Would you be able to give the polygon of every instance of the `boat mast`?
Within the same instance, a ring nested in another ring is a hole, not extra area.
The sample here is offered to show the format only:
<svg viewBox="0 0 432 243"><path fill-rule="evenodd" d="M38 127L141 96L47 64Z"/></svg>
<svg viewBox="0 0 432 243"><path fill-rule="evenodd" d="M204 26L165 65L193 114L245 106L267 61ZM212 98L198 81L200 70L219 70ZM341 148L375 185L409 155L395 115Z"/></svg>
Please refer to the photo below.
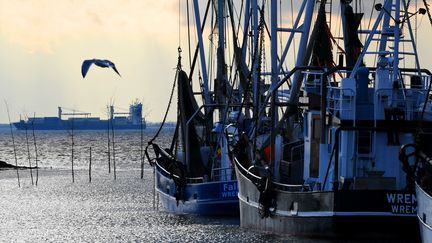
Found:
<svg viewBox="0 0 432 243"><path fill-rule="evenodd" d="M201 19L200 15L199 8L198 0L194 0L194 6L195 18L197 34L198 38L198 42L200 58L201 68L203 83L203 88L204 94L205 104L212 104L209 94L208 76L207 71L207 67L205 59L205 53L202 34L201 27ZM206 107L205 110L207 114L208 109Z"/></svg>
<svg viewBox="0 0 432 243"><path fill-rule="evenodd" d="M311 53L307 53L307 44L309 39L310 29L312 22L313 13L315 5L315 0L306 0L307 2L304 20L303 24L300 28L301 37L296 60L296 66L305 66L309 64L310 54ZM290 95L289 104L297 104L298 102L299 95L302 84L303 74L300 72L296 72L294 75ZM289 110L289 108L286 109Z"/></svg>
<svg viewBox="0 0 432 243"><path fill-rule="evenodd" d="M304 0L300 9L298 16L294 25L292 29L277 28L278 31L291 32L291 36L288 40L284 50L278 71L282 68L283 62L290 46L295 33L301 33L300 41L297 54L295 66L297 67L304 66L308 65L312 50L312 48L308 48L308 40L311 39L313 42L313 38L309 38L315 4L315 0ZM286 121L286 119L290 119L290 116L293 112L293 108L297 107L300 91L302 85L302 81L304 76L301 71L297 71L294 75L292 84L290 88L290 94L288 102L289 105L284 112L282 119L280 119L275 129L278 131ZM304 12L303 24L299 27L297 27L299 21Z"/></svg>
<svg viewBox="0 0 432 243"><path fill-rule="evenodd" d="M225 10L225 0L217 0L217 16L218 36L217 59L217 78L215 82L215 99L218 104L226 104L227 100L226 94L228 89L227 74L226 66L225 61L225 31L224 26L225 20L224 22ZM225 118L225 109L224 111L219 113L219 118L222 122Z"/></svg>
<svg viewBox="0 0 432 243"><path fill-rule="evenodd" d="M386 51L387 41L388 38L387 35L382 35L380 40L379 51L380 53L384 53ZM390 16L389 14L385 14L383 17L383 26L389 26L390 22ZM391 6L392 2L390 1L386 1L384 7L386 9L390 9L392 5Z"/></svg>
<svg viewBox="0 0 432 243"><path fill-rule="evenodd" d="M396 0L395 5L394 3L395 13L395 18L394 16L395 21L394 32L394 36L393 55L393 82L395 82L400 79L398 78L399 74L399 50L400 30L400 23L401 25L400 16L400 0ZM408 10L407 8L406 11ZM391 10L390 13L391 15Z"/></svg>
<svg viewBox="0 0 432 243"><path fill-rule="evenodd" d="M278 46L277 40L278 42L277 33L277 11L278 7L277 4L277 0L271 0L271 41L270 39L271 43L270 42L271 48L271 83L272 87L277 84L279 80L278 57L278 49L277 44ZM273 114L277 116L277 113ZM272 116L276 119L278 118L276 117Z"/></svg>
<svg viewBox="0 0 432 243"><path fill-rule="evenodd" d="M277 43L277 0L271 0L271 39L270 43L271 57L271 89L278 83L279 79L278 59L277 50L278 52ZM271 107L272 107L271 112L271 119L272 127L276 127L278 120L278 116L277 109L275 106L275 102L277 102L277 90L272 92ZM275 129L271 129L271 145L270 158L275 158L275 139L276 133ZM273 164L276 168L278 167L276 160ZM279 174L274 174L277 175Z"/></svg>

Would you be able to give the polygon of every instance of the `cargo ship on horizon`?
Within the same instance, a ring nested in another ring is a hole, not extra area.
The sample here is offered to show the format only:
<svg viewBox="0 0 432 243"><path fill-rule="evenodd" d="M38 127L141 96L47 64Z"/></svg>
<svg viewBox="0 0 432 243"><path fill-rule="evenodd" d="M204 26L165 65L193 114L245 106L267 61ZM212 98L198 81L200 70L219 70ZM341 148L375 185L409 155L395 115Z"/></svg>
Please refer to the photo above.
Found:
<svg viewBox="0 0 432 243"><path fill-rule="evenodd" d="M110 106L109 109L110 118L105 120L98 117L91 117L91 113L80 112L64 113L62 107L58 107L58 117L39 117L29 118L26 120L20 119L20 122L11 123L19 130L31 129L38 130L92 130L121 129L123 130L128 129L146 129L146 123L145 119L142 115L142 102L134 101L129 108L129 112L114 112L114 106ZM66 119L62 119L65 116L73 116Z"/></svg>

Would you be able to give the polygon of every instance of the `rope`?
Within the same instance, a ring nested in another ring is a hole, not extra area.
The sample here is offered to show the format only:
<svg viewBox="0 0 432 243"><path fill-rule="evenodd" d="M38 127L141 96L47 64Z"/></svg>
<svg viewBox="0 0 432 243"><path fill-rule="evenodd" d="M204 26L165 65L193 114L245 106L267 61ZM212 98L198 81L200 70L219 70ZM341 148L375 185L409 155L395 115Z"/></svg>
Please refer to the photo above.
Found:
<svg viewBox="0 0 432 243"><path fill-rule="evenodd" d="M148 153L148 147L153 144L153 142L159 135L166 121L167 116L171 106L172 100L174 93L179 71L181 71L181 53L182 51L180 47L178 47L178 61L176 69L176 73L174 79L173 85L172 86L171 93L166 111L162 122L157 132L156 133L148 143L145 149L145 154L150 164L152 165L150 157Z"/></svg>

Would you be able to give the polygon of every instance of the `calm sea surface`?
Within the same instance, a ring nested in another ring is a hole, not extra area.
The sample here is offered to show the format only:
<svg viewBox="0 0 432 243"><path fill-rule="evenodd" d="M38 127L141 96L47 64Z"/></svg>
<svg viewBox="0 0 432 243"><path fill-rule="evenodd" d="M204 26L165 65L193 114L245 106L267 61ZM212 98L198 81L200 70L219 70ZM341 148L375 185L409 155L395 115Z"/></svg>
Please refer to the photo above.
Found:
<svg viewBox="0 0 432 243"><path fill-rule="evenodd" d="M115 131L115 146L117 179L114 181L113 170L108 174L107 137L106 131L74 131L74 144L75 183L72 183L71 166L71 135L64 131L35 131L40 170L31 170L34 184L38 172L38 186L32 186L30 170L19 170L21 187L18 187L16 170L0 170L0 242L38 242L42 241L63 242L177 242L327 242L319 239L288 238L255 232L239 228L239 218L205 217L186 215L174 215L163 212L160 206L153 207L157 201L153 195L153 169L145 162L144 180L140 178L140 141L141 136L139 131ZM15 164L12 142L9 130L0 128L0 160ZM14 131L19 166L29 166L25 131ZM35 165L35 152L32 134L30 130L28 134L31 165ZM161 134L159 141L169 145L173 129L168 129ZM148 127L144 133L145 144L157 130ZM90 146L92 150L92 180L89 184L89 174Z"/></svg>

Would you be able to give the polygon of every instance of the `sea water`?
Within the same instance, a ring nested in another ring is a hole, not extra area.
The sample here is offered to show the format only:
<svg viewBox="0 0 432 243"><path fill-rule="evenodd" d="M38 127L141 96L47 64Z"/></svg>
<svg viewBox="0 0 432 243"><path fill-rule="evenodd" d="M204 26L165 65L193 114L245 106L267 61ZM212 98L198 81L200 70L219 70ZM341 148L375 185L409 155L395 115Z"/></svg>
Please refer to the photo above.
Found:
<svg viewBox="0 0 432 243"><path fill-rule="evenodd" d="M204 217L200 216L171 214L164 212L154 193L153 168L145 161L144 178L141 180L141 131L115 131L114 140L116 171L116 180L114 180L113 158L110 159L111 173L108 168L108 140L106 131L35 131L39 170L19 169L20 187L18 187L16 169L0 170L0 242L40 242L44 241L55 242L326 242L326 240L285 237L262 233L240 228L238 217ZM28 152L25 131L14 131L18 166L35 166L35 153L32 131L28 130L26 135L30 145ZM8 129L0 130L0 160L15 164L12 140ZM163 130L157 141L165 146L170 146L173 129ZM155 128L144 129L143 140L145 145L155 132ZM74 184L71 173L72 135L74 142ZM90 146L92 150L92 161L91 184L89 180ZM110 155L113 152L111 143ZM30 152L30 164L28 159Z"/></svg>
<svg viewBox="0 0 432 243"><path fill-rule="evenodd" d="M0 242L36 242L45 241L62 242L66 241L83 242L204 242L259 242L288 240L277 236L252 232L240 228L238 217L204 217L189 215L178 215L165 213L154 196L153 183L153 170L146 161L143 180L141 177L141 131L115 131L114 140L116 171L116 180L114 180L113 158L111 157L111 174L108 168L108 140L106 131L41 131L35 131L39 170L19 169L20 185L19 188L15 169L0 170ZM35 153L33 131L26 131L29 147L28 152L25 131L14 130L18 166L35 166ZM1 129L0 134L0 160L15 164L12 140L9 129ZM158 141L165 146L169 146L173 129L162 130ZM144 146L157 130L148 127L143 134ZM74 142L74 184L71 173L72 135ZM92 161L91 184L89 180L90 146L92 151ZM37 186L32 185L31 174L35 185L37 180ZM112 144L109 154L113 155ZM30 152L30 163L27 157Z"/></svg>

